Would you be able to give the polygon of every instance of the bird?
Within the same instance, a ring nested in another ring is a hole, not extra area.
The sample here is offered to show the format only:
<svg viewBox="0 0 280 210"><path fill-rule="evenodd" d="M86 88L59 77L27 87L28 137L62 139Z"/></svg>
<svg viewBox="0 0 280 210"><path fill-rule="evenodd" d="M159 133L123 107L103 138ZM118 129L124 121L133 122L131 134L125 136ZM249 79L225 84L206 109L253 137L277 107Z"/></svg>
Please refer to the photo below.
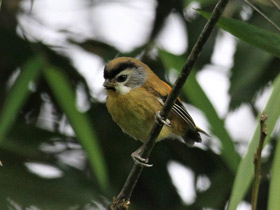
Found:
<svg viewBox="0 0 280 210"><path fill-rule="evenodd" d="M107 96L106 101L106 107L112 118L121 129L125 133L133 138L142 142L143 144L141 147L131 154L131 156L136 164L143 166L150 167L151 165L147 163L149 161L141 157L141 153L143 149L144 144L147 140L151 129L155 122L155 118L160 119L159 113L172 89L167 83L162 80L152 71L148 65L137 59L130 57L119 57L110 61L105 65L104 72L104 81L103 86L105 87ZM183 140L186 145L190 147L194 145L195 142L201 142L201 138L200 133L209 136L205 131L198 127L184 106L179 96L176 100L169 113L166 120L161 120L164 124L160 133L155 142L157 142L167 138Z"/></svg>

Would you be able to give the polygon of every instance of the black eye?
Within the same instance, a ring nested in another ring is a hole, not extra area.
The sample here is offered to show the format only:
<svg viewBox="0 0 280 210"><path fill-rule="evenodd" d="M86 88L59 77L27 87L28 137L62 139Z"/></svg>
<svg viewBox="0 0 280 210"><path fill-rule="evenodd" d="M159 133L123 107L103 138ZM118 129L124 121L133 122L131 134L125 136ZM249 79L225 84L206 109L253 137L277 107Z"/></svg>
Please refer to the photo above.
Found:
<svg viewBox="0 0 280 210"><path fill-rule="evenodd" d="M116 80L118 81L116 82L122 82L126 81L127 77L127 75L121 75L119 76L118 76Z"/></svg>

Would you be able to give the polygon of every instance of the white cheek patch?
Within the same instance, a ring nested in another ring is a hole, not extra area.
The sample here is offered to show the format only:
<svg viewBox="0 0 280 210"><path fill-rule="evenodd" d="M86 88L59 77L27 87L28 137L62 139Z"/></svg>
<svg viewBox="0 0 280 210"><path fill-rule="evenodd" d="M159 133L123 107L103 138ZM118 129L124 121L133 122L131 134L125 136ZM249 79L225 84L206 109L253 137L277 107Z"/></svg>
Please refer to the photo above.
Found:
<svg viewBox="0 0 280 210"><path fill-rule="evenodd" d="M128 87L121 83L119 84L115 87L118 92L123 95L127 94L128 93L129 93L132 88Z"/></svg>

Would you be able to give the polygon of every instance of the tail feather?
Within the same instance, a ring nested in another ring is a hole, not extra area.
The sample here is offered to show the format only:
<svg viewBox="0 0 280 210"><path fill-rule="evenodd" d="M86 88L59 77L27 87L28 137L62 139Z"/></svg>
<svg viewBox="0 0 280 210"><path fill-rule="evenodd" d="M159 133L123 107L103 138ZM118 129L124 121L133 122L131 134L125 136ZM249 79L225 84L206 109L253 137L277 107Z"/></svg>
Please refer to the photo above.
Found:
<svg viewBox="0 0 280 210"><path fill-rule="evenodd" d="M208 137L210 137L210 135L206 132L200 128L196 126L196 131L200 132L201 133L202 133Z"/></svg>
<svg viewBox="0 0 280 210"><path fill-rule="evenodd" d="M198 127L197 126L195 131L191 130L190 130L186 133L187 134L183 136L184 142L185 142L187 146L191 147L193 146L195 142L201 142L201 138L200 133L202 133L207 136L210 137L208 133Z"/></svg>

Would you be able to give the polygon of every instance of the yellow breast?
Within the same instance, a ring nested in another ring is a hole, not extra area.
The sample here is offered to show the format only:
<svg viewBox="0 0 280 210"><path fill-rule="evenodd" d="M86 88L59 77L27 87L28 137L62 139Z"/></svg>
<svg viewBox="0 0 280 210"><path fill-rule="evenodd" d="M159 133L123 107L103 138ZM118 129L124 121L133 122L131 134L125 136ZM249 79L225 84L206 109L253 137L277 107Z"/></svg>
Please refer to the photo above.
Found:
<svg viewBox="0 0 280 210"><path fill-rule="evenodd" d="M156 112L161 110L161 106L156 96L147 92L144 88L139 87L132 90L128 93L124 95L111 91L107 91L108 96L106 104L107 108L113 119L121 128L124 132L128 134L135 139L144 142L147 140L150 131L154 123L155 116ZM172 130L165 126L162 130L158 139L159 140L172 134Z"/></svg>

